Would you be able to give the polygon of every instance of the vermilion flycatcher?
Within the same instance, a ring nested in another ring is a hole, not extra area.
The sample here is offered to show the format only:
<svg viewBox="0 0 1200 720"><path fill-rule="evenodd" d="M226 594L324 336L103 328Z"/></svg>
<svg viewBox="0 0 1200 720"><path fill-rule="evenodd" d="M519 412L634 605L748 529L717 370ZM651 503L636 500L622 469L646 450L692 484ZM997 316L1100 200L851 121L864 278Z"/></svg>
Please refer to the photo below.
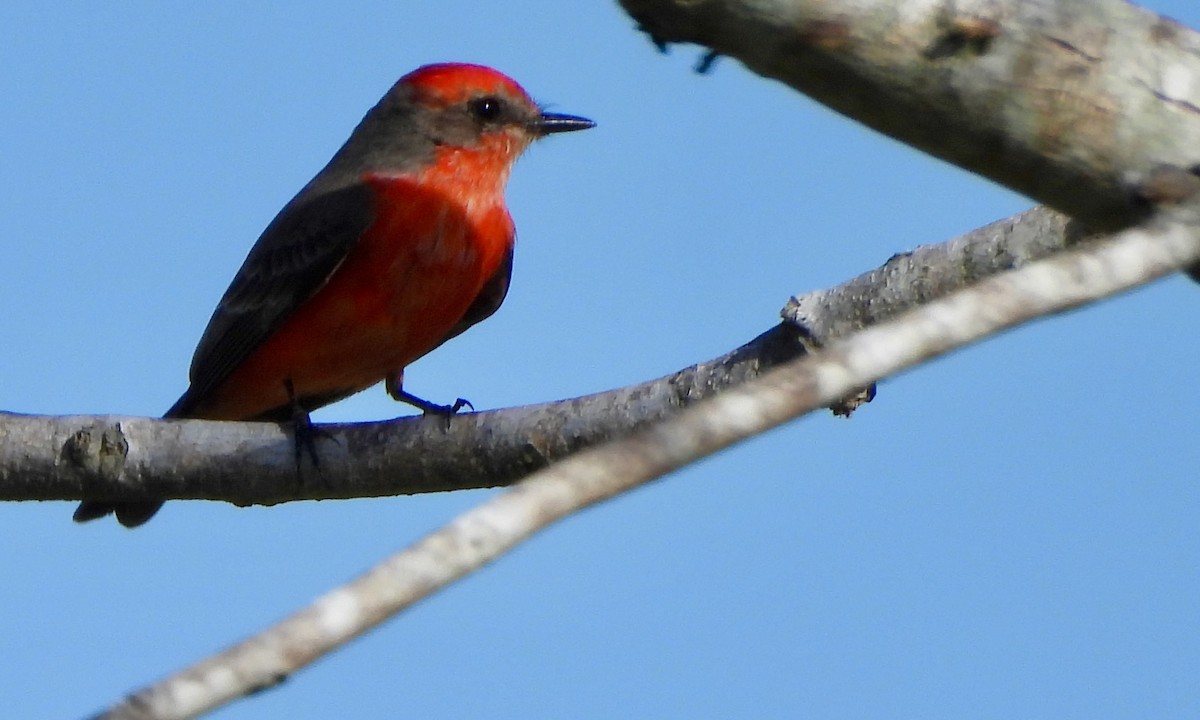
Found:
<svg viewBox="0 0 1200 720"><path fill-rule="evenodd" d="M577 116L543 112L516 82L497 71L477 65L439 64L422 67L400 79L364 118L332 160L279 212L257 241L214 312L196 350L190 369L190 387L166 414L168 418L283 421L348 396L384 380L389 394L427 410L457 410L429 404L402 391L403 368L497 310L509 287L515 234L503 195L514 161L534 140L548 134L592 128L593 122ZM132 527L147 521L162 504L157 501L119 503L84 500L73 516L79 522L114 513L123 525Z"/></svg>

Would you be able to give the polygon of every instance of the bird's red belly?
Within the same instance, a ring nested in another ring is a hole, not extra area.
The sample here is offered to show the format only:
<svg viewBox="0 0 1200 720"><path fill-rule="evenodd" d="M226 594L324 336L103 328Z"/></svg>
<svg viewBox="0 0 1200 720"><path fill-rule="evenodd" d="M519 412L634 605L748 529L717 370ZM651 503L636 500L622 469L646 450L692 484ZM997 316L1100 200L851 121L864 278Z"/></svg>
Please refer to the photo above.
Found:
<svg viewBox="0 0 1200 720"><path fill-rule="evenodd" d="M433 193L393 182L376 190L381 212L322 289L304 303L197 408L194 416L215 419L243 419L255 417L289 402L286 383L290 381L297 397L336 397L365 389L421 357L442 342L466 312L489 277L496 271L512 242L513 230L508 214L499 203L470 218L460 206Z"/></svg>

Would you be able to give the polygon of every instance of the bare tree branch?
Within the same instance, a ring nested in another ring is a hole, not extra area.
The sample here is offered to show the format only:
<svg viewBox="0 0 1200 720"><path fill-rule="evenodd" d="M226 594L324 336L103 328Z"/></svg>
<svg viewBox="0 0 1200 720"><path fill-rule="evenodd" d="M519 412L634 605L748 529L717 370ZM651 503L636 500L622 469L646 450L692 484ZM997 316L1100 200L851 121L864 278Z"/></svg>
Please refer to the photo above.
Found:
<svg viewBox="0 0 1200 720"><path fill-rule="evenodd" d="M267 688L444 586L485 565L540 530L574 512L645 483L683 465L829 403L870 382L1023 322L1075 307L1142 284L1200 260L1200 213L1189 208L1170 211L1114 238L1001 274L829 346L825 351L792 362L626 438L574 456L528 478L508 492L485 503L268 630L194 666L134 694L97 718L108 720L163 720L194 717L244 695Z"/></svg>
<svg viewBox="0 0 1200 720"><path fill-rule="evenodd" d="M1096 229L1112 229L1134 223L1146 210L1129 186L1160 163L1191 167L1200 161L1200 37L1194 31L1122 0L935 0L914 3L889 0L619 0L621 4L660 47L673 42L699 43L720 54L735 57L759 74L779 80L842 113L888 135L1037 199Z"/></svg>
<svg viewBox="0 0 1200 720"><path fill-rule="evenodd" d="M837 287L795 297L783 311L787 321L723 356L639 385L549 404L459 415L446 427L439 419L403 418L395 421L321 426L330 436L319 440L320 476L305 461L303 482L297 479L290 429L272 424L102 416L51 417L0 413L0 500L156 499L210 499L245 505L314 499L385 496L505 485L581 449L615 438L661 419L720 390L752 378L817 346L994 274L1062 250L1078 240L1078 234L1064 216L1041 207L949 240L895 256L881 267Z"/></svg>

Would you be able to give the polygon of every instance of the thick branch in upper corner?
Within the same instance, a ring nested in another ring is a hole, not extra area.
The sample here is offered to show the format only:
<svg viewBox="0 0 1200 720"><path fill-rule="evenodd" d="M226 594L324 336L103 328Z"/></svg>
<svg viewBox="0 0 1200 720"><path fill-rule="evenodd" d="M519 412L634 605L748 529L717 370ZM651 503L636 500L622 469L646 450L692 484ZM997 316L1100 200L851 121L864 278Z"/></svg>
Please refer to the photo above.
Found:
<svg viewBox="0 0 1200 720"><path fill-rule="evenodd" d="M657 43L690 42L738 59L756 73L781 81L861 123L1048 204L1097 229L1117 229L1140 221L1149 209L1128 189L1160 163L1189 167L1200 161L1200 114L1189 109L1200 106L1200 34L1123 0L992 0L987 3L936 2L897 3L892 0L720 0L687 3L668 0L620 0L623 7Z"/></svg>

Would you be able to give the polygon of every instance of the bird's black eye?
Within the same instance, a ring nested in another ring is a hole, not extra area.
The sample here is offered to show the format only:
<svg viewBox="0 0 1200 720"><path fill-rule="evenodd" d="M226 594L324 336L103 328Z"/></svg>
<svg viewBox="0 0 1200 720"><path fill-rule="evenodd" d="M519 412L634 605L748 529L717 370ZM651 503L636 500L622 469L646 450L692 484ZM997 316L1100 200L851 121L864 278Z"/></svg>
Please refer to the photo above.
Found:
<svg viewBox="0 0 1200 720"><path fill-rule="evenodd" d="M503 113L503 103L499 98L492 96L484 96L472 99L468 105L470 111L475 117L484 122L492 122L498 119Z"/></svg>

